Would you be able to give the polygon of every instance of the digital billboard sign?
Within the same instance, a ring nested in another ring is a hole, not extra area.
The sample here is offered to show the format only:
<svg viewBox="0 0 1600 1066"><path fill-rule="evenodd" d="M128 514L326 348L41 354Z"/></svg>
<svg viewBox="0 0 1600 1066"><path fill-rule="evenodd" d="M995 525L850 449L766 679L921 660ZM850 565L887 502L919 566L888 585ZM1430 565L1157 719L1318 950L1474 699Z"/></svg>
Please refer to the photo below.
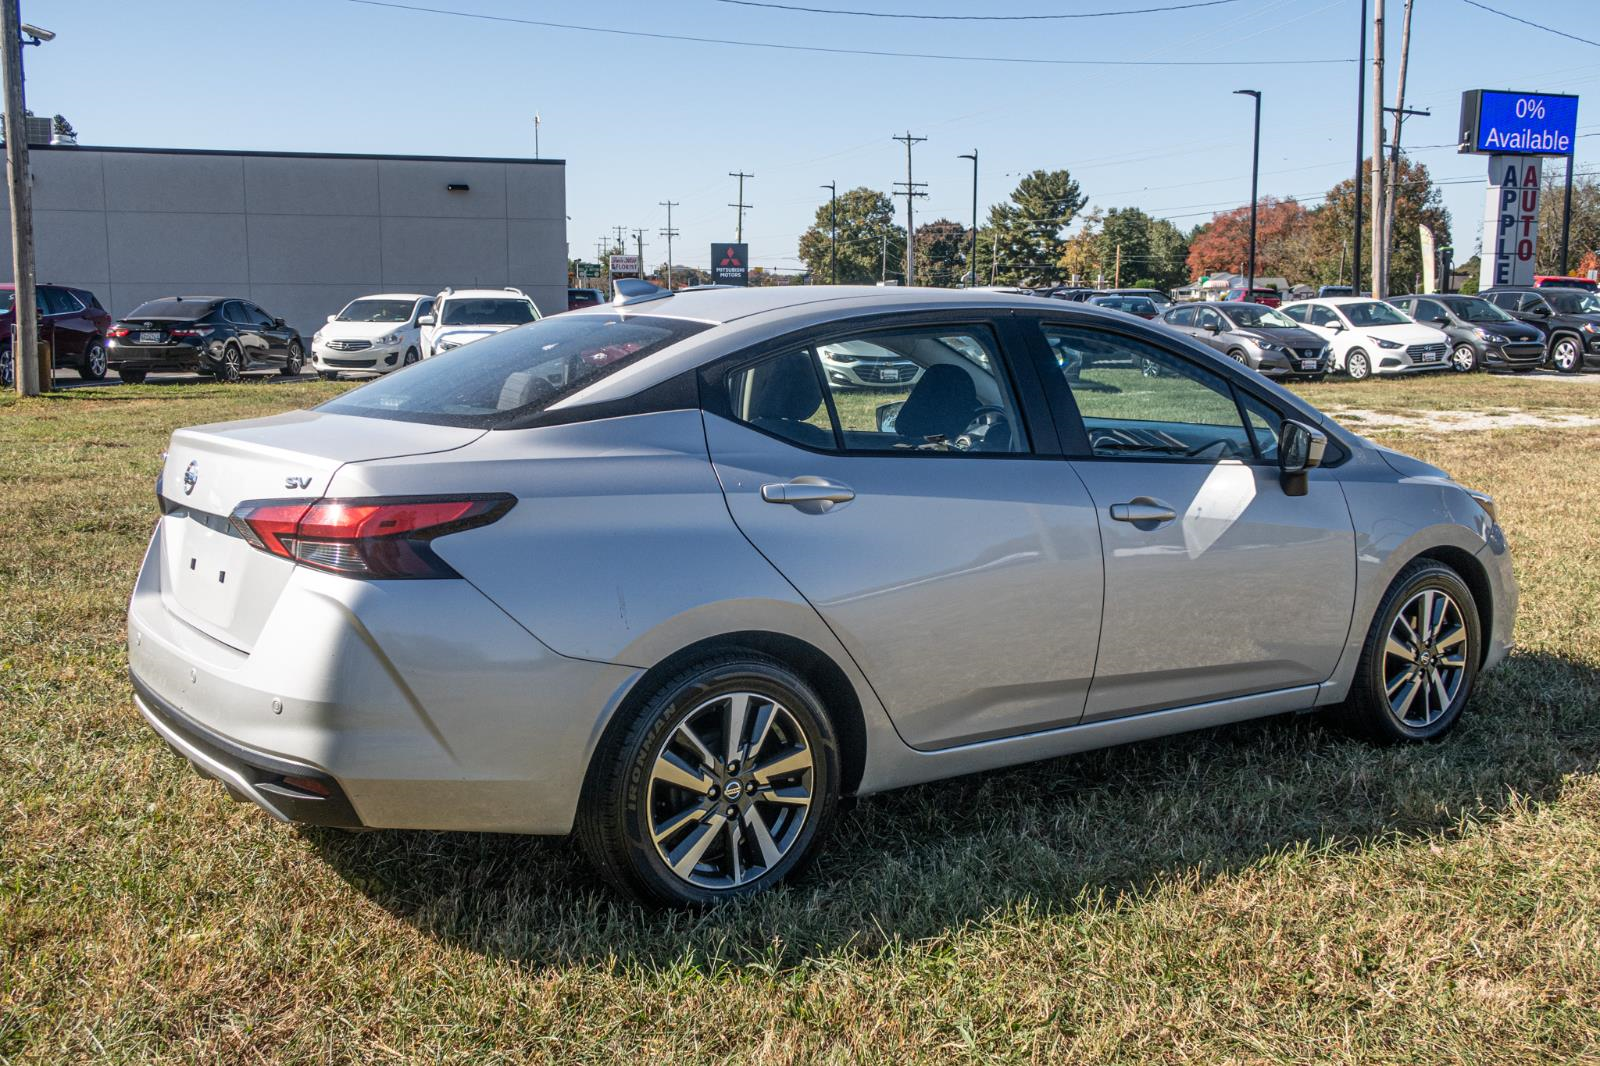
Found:
<svg viewBox="0 0 1600 1066"><path fill-rule="evenodd" d="M1464 154L1566 156L1573 154L1579 97L1573 95L1489 90L1473 90L1463 93L1460 132L1460 150Z"/></svg>

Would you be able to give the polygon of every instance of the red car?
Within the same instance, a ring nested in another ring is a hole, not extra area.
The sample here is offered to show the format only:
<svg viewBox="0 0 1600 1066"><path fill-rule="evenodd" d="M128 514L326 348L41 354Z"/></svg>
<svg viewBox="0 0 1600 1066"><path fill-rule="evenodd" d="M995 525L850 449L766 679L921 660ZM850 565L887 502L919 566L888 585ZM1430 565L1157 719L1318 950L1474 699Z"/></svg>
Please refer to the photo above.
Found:
<svg viewBox="0 0 1600 1066"><path fill-rule="evenodd" d="M1534 279L1534 287L1561 287L1580 288L1592 293L1600 291L1600 283L1594 279L1575 276L1558 276L1536 275Z"/></svg>
<svg viewBox="0 0 1600 1066"><path fill-rule="evenodd" d="M1248 297L1243 287L1229 289L1225 299L1232 302L1249 302L1271 307L1281 306L1282 300L1277 290L1270 288L1257 288L1250 290Z"/></svg>
<svg viewBox="0 0 1600 1066"><path fill-rule="evenodd" d="M100 380L107 371L105 340L112 318L93 293L86 290L51 284L38 284L36 288L40 341L50 345L55 366L75 369L84 380ZM0 387L11 387L15 371L12 355L12 340L15 316L13 284L0 284Z"/></svg>

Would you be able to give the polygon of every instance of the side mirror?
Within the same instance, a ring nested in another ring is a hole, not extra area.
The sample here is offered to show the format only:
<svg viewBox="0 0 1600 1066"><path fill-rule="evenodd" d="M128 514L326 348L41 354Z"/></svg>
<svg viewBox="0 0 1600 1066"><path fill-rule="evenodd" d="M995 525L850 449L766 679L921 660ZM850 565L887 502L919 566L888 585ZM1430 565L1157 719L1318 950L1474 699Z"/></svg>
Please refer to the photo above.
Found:
<svg viewBox="0 0 1600 1066"><path fill-rule="evenodd" d="M336 321L338 316L334 314L331 314L325 317L328 323L332 323Z"/></svg>
<svg viewBox="0 0 1600 1066"><path fill-rule="evenodd" d="M1527 313L1542 317L1548 317L1551 313L1549 307L1542 305L1532 305L1526 309Z"/></svg>
<svg viewBox="0 0 1600 1066"><path fill-rule="evenodd" d="M1327 443L1326 433L1300 422L1286 419L1281 424L1278 437L1278 461L1280 469L1280 483L1288 496L1304 496L1307 492L1307 471L1321 465Z"/></svg>
<svg viewBox="0 0 1600 1066"><path fill-rule="evenodd" d="M1341 323L1336 321L1329 324L1328 327L1332 332L1337 333L1343 332L1346 327Z"/></svg>
<svg viewBox="0 0 1600 1066"><path fill-rule="evenodd" d="M898 414L905 401L896 401L877 406L875 413L875 422L878 432L885 433L894 433Z"/></svg>
<svg viewBox="0 0 1600 1066"><path fill-rule="evenodd" d="M1214 335L1222 332L1222 328L1220 324L1216 322L1211 322L1204 327L1208 332Z"/></svg>
<svg viewBox="0 0 1600 1066"><path fill-rule="evenodd" d="M280 317L275 317L273 320L273 324L275 328L282 329L286 328L286 323L284 319Z"/></svg>
<svg viewBox="0 0 1600 1066"><path fill-rule="evenodd" d="M421 316L417 321L419 326L430 326L435 325L436 321L435 316L431 314Z"/></svg>

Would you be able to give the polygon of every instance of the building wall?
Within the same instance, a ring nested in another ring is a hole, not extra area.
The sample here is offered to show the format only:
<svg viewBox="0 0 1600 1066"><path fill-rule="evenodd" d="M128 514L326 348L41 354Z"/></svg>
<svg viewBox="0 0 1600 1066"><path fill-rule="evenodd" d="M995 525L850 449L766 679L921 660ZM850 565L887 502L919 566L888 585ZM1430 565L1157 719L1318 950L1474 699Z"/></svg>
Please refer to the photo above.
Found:
<svg viewBox="0 0 1600 1066"><path fill-rule="evenodd" d="M565 165L560 161L454 159L204 152L39 146L31 150L38 280L92 289L115 316L124 314L147 299L173 295L241 295L297 327L307 337L352 297L381 292L435 293L446 287L519 287L547 314L566 309ZM0 280L12 280L9 255L0 266ZM0 203L0 226L9 226L9 212ZM466 184L467 192L449 192L448 184Z"/></svg>

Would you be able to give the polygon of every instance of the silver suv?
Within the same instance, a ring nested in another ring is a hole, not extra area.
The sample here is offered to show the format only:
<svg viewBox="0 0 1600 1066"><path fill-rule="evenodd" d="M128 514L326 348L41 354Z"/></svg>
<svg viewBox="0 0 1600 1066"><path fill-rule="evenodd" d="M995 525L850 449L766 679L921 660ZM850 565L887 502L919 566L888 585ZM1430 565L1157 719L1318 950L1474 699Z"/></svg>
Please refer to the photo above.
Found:
<svg viewBox="0 0 1600 1066"><path fill-rule="evenodd" d="M818 287L660 293L646 287L616 305L553 316L403 369L307 412L177 431L157 490L162 512L132 595L127 628L134 694L150 726L204 772L280 819L335 825L576 835L607 880L647 900L697 904L761 890L796 872L815 852L843 797L1271 714L1324 710L1379 742L1434 739L1459 719L1479 673L1506 655L1518 595L1492 502L1437 469L1353 435L1261 376L1156 324L1075 304L991 293ZM866 344L917 368L902 397L836 383L820 354Z"/></svg>

